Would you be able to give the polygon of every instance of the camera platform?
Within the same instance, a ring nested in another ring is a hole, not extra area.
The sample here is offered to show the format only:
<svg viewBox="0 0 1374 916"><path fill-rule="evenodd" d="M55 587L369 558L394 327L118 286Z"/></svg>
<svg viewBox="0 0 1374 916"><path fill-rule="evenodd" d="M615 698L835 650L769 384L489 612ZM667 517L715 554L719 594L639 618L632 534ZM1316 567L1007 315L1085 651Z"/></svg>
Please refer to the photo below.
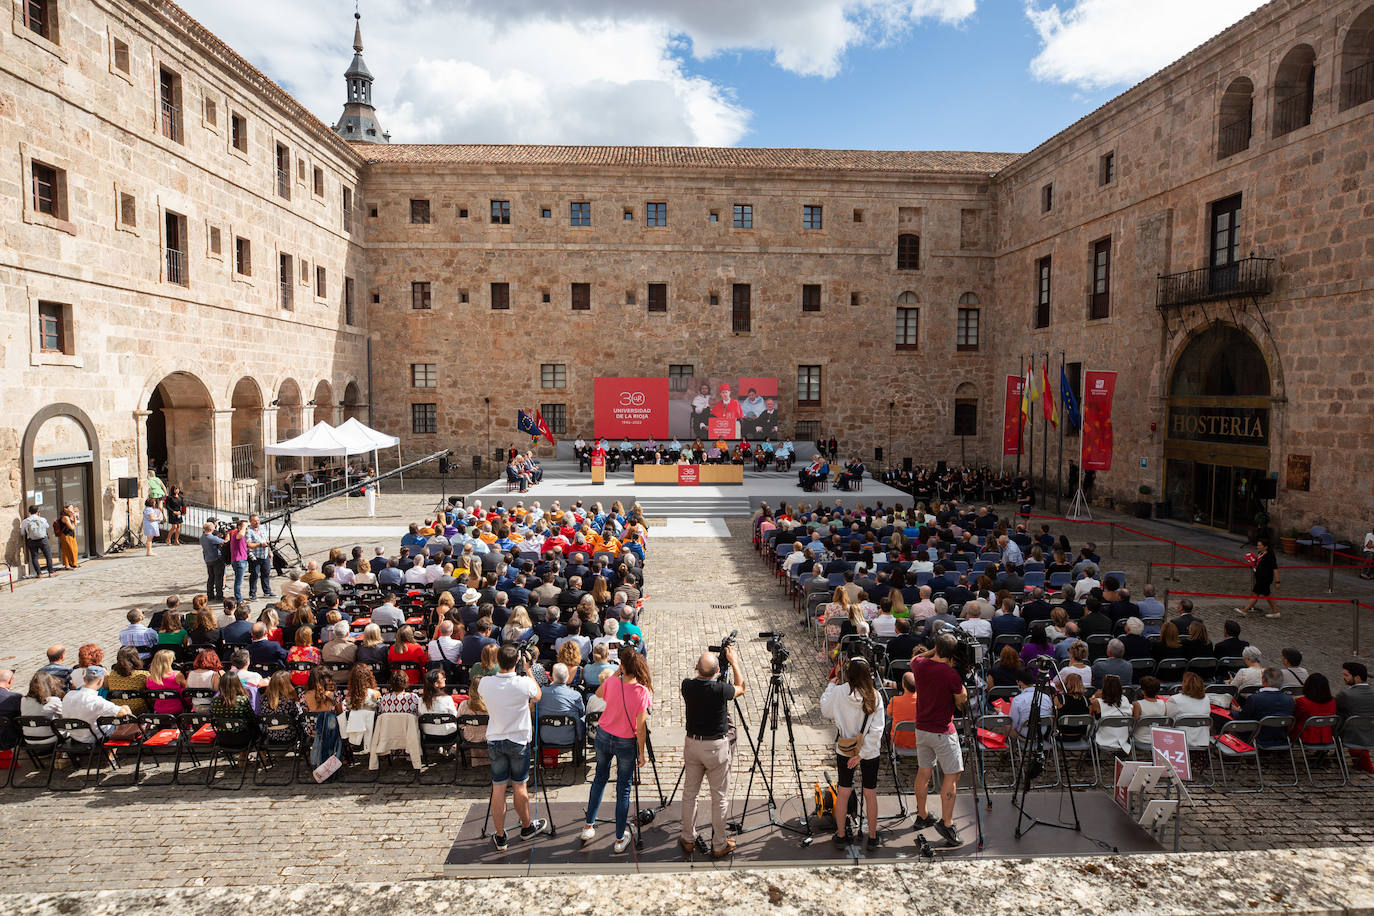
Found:
<svg viewBox="0 0 1374 916"><path fill-rule="evenodd" d="M542 876L575 873L675 872L722 868L813 867L846 864L884 864L920 858L912 826L914 815L898 821L881 821L885 845L870 854L859 845L842 851L831 842L831 823L812 818L816 842L804 847L798 834L769 824L765 800L756 798L742 824L748 832L738 838L734 855L720 860L698 853L685 858L679 845L681 805L674 804L643 829L644 848L614 855L614 824L599 819L596 840L584 847L578 838L586 801L552 802L551 811L539 810L538 817L550 817L560 826L556 837L543 833L531 841L518 841L514 812L507 812L507 829L512 839L506 852L496 852L489 839L480 836L486 805L472 804L444 864L444 874L451 877ZM976 849L973 798L961 793L954 820L966 842L959 848L947 849L933 827L922 832L938 857L1009 858L1100 855L1114 849L1121 854L1159 853L1165 850L1105 793L1083 792L1078 803L1083 833L1066 831L1034 832L1018 840L1014 836L1017 812L1008 793L993 793L993 811L983 813L987 844L980 854ZM1027 810L1045 817L1058 816L1059 799L1043 795L1030 797ZM704 786L696 814L709 843L711 830ZM794 795L780 812L792 829L801 831ZM896 798L880 795L880 818L898 815ZM729 820L738 819L742 799L734 800ZM610 812L609 798L603 802L603 815Z"/></svg>

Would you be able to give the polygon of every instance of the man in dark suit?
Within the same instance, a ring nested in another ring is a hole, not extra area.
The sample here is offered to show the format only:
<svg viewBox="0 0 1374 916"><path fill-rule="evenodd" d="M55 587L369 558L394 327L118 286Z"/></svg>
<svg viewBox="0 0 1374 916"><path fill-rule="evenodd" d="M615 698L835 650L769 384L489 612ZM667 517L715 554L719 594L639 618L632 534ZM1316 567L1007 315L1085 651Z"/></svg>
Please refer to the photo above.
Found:
<svg viewBox="0 0 1374 916"><path fill-rule="evenodd" d="M248 645L252 638L252 624L248 623L249 607L245 604L239 604L234 611L234 621L230 623L221 629L221 639L225 644Z"/></svg>
<svg viewBox="0 0 1374 916"><path fill-rule="evenodd" d="M1085 612L1083 606L1075 601L1073 597L1074 593L1073 585L1069 584L1062 587L1060 606L1065 610L1071 620L1079 620Z"/></svg>
<svg viewBox="0 0 1374 916"><path fill-rule="evenodd" d="M1050 620L1053 607L1045 600L1043 590L1034 587L1030 591L1030 600L1022 606L1021 613L1022 618L1029 624L1039 620Z"/></svg>
<svg viewBox="0 0 1374 916"><path fill-rule="evenodd" d="M1078 622L1079 636L1085 640L1091 635L1110 635L1113 625L1111 618L1103 612L1101 600L1090 596L1085 602L1086 612Z"/></svg>
<svg viewBox="0 0 1374 916"><path fill-rule="evenodd" d="M995 586L998 590L1005 589L1012 592L1021 592L1024 588L1024 580L1015 568L1009 567L996 579Z"/></svg>
<svg viewBox="0 0 1374 916"><path fill-rule="evenodd" d="M944 590L944 596L951 607L957 604L965 604L974 598L973 593L969 587L967 575L961 575L957 584Z"/></svg>
<svg viewBox="0 0 1374 916"><path fill-rule="evenodd" d="M1295 708L1295 699L1279 689L1285 680L1282 669L1270 667L1263 670L1262 677L1263 686L1245 701L1238 718L1257 721L1267 716L1292 716ZM1273 744L1282 744L1287 738L1286 730L1279 728L1265 727L1259 730L1256 736L1256 743L1260 745Z"/></svg>
<svg viewBox="0 0 1374 916"><path fill-rule="evenodd" d="M1227 619L1224 624L1225 638L1214 644L1214 654L1218 659L1232 657L1241 657L1243 650L1250 645L1247 641L1240 638L1241 628L1239 622L1233 619Z"/></svg>
<svg viewBox="0 0 1374 916"><path fill-rule="evenodd" d="M1187 598L1181 598L1177 606L1177 612L1179 616L1173 621L1177 627L1181 636L1186 636L1194 622L1200 622L1201 618L1195 615L1193 603Z"/></svg>
<svg viewBox="0 0 1374 916"><path fill-rule="evenodd" d="M887 644L889 658L893 660L910 660L920 643L917 637L911 633L911 621L907 618L897 618L894 623L897 633Z"/></svg>
<svg viewBox="0 0 1374 916"><path fill-rule="evenodd" d="M1117 590L1117 599L1110 605L1110 615L1115 623L1119 623L1133 617L1139 618L1140 614L1138 606L1130 600L1130 593L1128 589L1122 587Z"/></svg>
<svg viewBox="0 0 1374 916"><path fill-rule="evenodd" d="M522 573L517 575L512 585L506 591L510 607L523 606L528 606L530 602L530 590L526 587L527 581L526 576Z"/></svg>
<svg viewBox="0 0 1374 916"><path fill-rule="evenodd" d="M1152 658L1153 646L1150 640L1143 635L1143 622L1138 616L1125 619L1125 631L1119 638L1125 649L1123 657L1129 660L1140 658Z"/></svg>
<svg viewBox="0 0 1374 916"><path fill-rule="evenodd" d="M251 665L275 668L284 668L287 658L287 651L278 643L267 638L267 632L265 624L259 622L252 625L251 632L252 640L249 644L248 649Z"/></svg>
<svg viewBox="0 0 1374 916"><path fill-rule="evenodd" d="M1003 635L1025 636L1027 632L1027 626L1026 621L1012 613L999 610L990 623L994 638Z"/></svg>
<svg viewBox="0 0 1374 916"><path fill-rule="evenodd" d="M950 577L943 565L938 564L933 567L933 578L927 583L931 589L932 594L939 592L946 592L958 582Z"/></svg>

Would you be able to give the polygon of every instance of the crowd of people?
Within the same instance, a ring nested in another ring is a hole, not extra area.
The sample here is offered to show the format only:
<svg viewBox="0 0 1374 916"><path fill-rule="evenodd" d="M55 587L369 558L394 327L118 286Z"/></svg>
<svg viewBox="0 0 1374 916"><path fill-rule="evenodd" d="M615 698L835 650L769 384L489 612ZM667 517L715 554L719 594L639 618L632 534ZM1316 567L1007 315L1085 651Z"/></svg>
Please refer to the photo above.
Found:
<svg viewBox="0 0 1374 916"><path fill-rule="evenodd" d="M676 438L662 443L654 438L643 440L623 439L616 445L604 438L589 443L579 436L573 443L574 454L579 460L579 470L590 470L593 458L604 459L607 472L617 472L623 465L632 468L640 464L662 465L731 464L750 466L761 472L774 468L779 471L788 471L797 457L791 440L776 442L770 437L752 442L747 439L736 440L733 445L725 439L705 440L699 438L685 442Z"/></svg>

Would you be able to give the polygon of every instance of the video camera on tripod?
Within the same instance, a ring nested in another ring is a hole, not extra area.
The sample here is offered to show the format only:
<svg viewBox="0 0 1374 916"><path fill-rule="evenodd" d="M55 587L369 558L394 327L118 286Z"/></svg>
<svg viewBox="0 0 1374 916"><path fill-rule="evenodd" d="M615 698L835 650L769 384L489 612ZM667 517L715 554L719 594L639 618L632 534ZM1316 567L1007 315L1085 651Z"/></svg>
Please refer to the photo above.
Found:
<svg viewBox="0 0 1374 916"><path fill-rule="evenodd" d="M936 636L948 634L954 638L955 646L952 661L962 680L969 683L974 671L984 664L986 648L979 639L961 628L947 623L937 625Z"/></svg>
<svg viewBox="0 0 1374 916"><path fill-rule="evenodd" d="M527 672L529 667L538 657L538 634L532 634L523 640L515 640L515 646L519 655L519 661L517 667L517 675L524 676Z"/></svg>
<svg viewBox="0 0 1374 916"><path fill-rule="evenodd" d="M738 640L738 630L735 629L721 639L719 645L709 645L707 650L716 654L718 663L718 669L717 680L723 683L729 679L729 661L725 651Z"/></svg>
<svg viewBox="0 0 1374 916"><path fill-rule="evenodd" d="M773 671L781 671L783 667L790 658L791 652L783 643L785 637L784 633L773 631L766 631L758 634L758 638L766 641L766 647L770 653Z"/></svg>

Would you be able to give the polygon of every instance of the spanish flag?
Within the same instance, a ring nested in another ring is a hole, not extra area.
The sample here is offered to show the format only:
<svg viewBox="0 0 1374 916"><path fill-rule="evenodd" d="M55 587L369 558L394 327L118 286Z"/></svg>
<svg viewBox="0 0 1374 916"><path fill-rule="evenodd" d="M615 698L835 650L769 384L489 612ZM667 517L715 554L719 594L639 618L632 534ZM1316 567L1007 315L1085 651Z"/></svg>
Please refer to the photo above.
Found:
<svg viewBox="0 0 1374 916"><path fill-rule="evenodd" d="M1059 415L1057 402L1051 395L1051 385L1046 362L1042 364L1041 383L1043 387L1043 411L1044 419L1057 429Z"/></svg>

